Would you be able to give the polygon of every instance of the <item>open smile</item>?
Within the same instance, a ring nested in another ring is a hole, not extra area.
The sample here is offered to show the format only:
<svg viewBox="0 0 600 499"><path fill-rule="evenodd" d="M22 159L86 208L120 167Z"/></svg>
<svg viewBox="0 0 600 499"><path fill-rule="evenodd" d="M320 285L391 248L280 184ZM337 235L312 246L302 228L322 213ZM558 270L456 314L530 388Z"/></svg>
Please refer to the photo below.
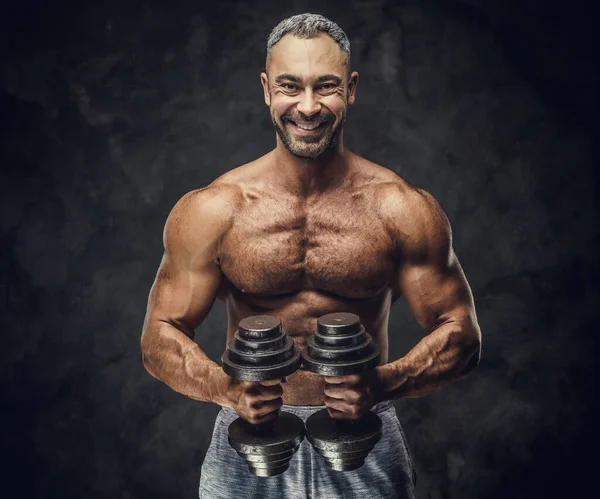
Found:
<svg viewBox="0 0 600 499"><path fill-rule="evenodd" d="M321 132L326 126L328 122L328 121L323 122L320 124L315 128L311 130L304 129L302 128L292 121L288 121L292 127L298 134L307 135L315 135L321 133Z"/></svg>

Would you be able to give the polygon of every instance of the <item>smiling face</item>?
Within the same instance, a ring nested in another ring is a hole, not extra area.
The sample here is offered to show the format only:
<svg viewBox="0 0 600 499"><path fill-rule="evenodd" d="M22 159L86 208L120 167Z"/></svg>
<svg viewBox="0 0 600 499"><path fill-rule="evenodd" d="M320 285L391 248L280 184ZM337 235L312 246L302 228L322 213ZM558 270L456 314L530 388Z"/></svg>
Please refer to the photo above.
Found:
<svg viewBox="0 0 600 499"><path fill-rule="evenodd" d="M340 145L348 106L354 103L358 73L354 72L348 80L347 62L343 52L334 40L325 33L311 39L303 39L287 34L273 48L267 69L268 73L261 74L265 100L270 109L271 119L277 133L278 141L294 156L305 159L316 159ZM317 125L315 130L304 130L301 128L312 128Z"/></svg>

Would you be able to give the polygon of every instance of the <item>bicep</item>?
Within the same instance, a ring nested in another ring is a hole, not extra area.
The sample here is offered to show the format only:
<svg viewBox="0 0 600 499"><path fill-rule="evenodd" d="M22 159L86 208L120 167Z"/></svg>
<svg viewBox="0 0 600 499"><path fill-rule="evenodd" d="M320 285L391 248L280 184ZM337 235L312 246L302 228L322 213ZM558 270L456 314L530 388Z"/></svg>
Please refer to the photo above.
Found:
<svg viewBox="0 0 600 499"><path fill-rule="evenodd" d="M169 256L165 254L160 265L153 285L150 292L148 303L148 313L151 320L167 322L183 332L193 339L195 329L203 321L210 311L215 301L222 277L221 268L213 261L205 261L191 268L181 267L171 262Z"/></svg>
<svg viewBox="0 0 600 499"><path fill-rule="evenodd" d="M450 246L446 257L438 258L432 258L419 262L406 262L400 266L397 275L397 285L408 306L418 323L428 331L443 323L451 320L460 321L473 319L473 297L464 273L456 255Z"/></svg>
<svg viewBox="0 0 600 499"><path fill-rule="evenodd" d="M230 208L230 193L218 188L213 188L205 191L197 191L184 196L173 209L166 222L163 237L165 251L149 296L146 324L150 324L157 321L167 322L193 338L194 330L210 312L221 286L223 275L217 259L218 245L228 227Z"/></svg>
<svg viewBox="0 0 600 499"><path fill-rule="evenodd" d="M427 192L419 188L407 194L401 210L396 210L396 234L400 251L399 264L397 269L395 286L396 296L403 296L409 308L420 325L429 331L443 323L450 321L475 320L472 294L464 273L452 245L452 231L448 218L437 201Z"/></svg>

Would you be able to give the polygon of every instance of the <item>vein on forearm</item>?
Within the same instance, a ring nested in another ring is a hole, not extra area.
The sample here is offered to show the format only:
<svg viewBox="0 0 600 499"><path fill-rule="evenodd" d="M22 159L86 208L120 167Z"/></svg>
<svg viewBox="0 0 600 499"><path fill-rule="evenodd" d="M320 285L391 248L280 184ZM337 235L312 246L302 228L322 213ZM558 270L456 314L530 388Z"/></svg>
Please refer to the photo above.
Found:
<svg viewBox="0 0 600 499"><path fill-rule="evenodd" d="M400 398L421 397L438 390L452 382L465 377L477 364L479 360L479 345L477 341L472 339L477 336L474 331L468 331L466 326L453 322L447 322L437 327L428 334L411 350L403 357L390 363L395 368L395 375L388 389L388 396L393 399Z"/></svg>
<svg viewBox="0 0 600 499"><path fill-rule="evenodd" d="M144 363L151 375L162 381L174 390L195 400L210 402L215 398L215 384L211 378L220 367L201 350L197 343L192 340L188 333L165 321L158 321L157 325L160 329L157 334L153 335L154 340L148 354L144 356Z"/></svg>

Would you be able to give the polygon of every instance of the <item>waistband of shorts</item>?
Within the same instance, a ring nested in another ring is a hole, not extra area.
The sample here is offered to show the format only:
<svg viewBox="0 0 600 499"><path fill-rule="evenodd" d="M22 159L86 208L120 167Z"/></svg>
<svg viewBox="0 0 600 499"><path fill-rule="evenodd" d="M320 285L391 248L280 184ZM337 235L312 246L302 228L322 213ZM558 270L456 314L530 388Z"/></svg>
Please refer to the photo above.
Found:
<svg viewBox="0 0 600 499"><path fill-rule="evenodd" d="M313 413L326 408L326 405L312 406L291 405L283 404L280 411L289 412L298 415L309 415ZM390 400L380 402L373 406L370 410L375 413L381 413L392 408L393 410L393 405ZM226 407L222 407L222 411L227 415L237 415L233 409Z"/></svg>

